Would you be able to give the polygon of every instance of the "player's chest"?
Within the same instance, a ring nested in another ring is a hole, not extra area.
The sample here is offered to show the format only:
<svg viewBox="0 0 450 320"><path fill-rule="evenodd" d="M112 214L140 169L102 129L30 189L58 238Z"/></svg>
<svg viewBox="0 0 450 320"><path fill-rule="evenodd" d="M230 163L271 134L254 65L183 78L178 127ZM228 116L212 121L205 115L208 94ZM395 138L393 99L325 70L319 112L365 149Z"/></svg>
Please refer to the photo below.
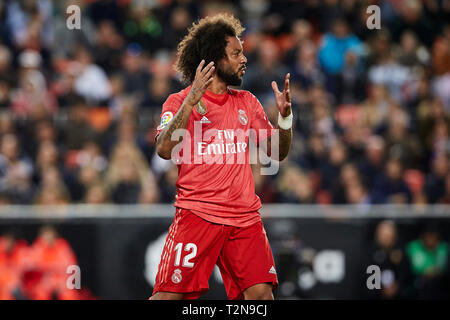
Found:
<svg viewBox="0 0 450 320"><path fill-rule="evenodd" d="M202 99L199 103L195 105L190 117L188 127L190 131L194 129L200 129L204 132L210 130L247 130L250 126L250 117L248 109L245 105L239 105L233 98L229 98L227 103L223 105L216 104L205 99Z"/></svg>

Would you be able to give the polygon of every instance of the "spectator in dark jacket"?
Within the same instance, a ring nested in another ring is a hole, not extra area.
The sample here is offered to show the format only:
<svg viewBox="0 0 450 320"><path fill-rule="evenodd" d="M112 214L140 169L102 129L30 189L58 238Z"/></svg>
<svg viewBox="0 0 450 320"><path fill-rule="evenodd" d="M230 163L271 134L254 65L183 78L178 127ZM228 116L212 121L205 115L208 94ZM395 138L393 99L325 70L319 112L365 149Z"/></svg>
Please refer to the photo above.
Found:
<svg viewBox="0 0 450 320"><path fill-rule="evenodd" d="M412 199L412 195L409 188L403 179L403 173L404 169L402 163L396 158L390 158L387 163L385 169L385 173L378 178L375 183L374 188L372 195L375 203L411 203Z"/></svg>

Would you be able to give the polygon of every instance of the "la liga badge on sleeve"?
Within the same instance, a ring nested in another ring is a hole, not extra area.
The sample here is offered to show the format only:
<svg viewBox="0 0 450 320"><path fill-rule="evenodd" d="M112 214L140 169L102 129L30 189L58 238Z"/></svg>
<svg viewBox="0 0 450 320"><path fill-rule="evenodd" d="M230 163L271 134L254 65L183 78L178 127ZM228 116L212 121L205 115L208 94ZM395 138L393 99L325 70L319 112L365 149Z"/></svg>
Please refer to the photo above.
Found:
<svg viewBox="0 0 450 320"><path fill-rule="evenodd" d="M173 118L173 113L169 111L165 111L161 117L161 122L159 128L158 128L159 130L164 128Z"/></svg>

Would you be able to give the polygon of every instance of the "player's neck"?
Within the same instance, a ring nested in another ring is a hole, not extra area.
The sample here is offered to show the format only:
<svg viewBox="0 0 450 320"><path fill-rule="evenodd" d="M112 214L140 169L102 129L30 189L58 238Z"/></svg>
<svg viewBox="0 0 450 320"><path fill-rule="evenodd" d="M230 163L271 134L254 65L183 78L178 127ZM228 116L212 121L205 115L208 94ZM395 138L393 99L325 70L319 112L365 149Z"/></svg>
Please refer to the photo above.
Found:
<svg viewBox="0 0 450 320"><path fill-rule="evenodd" d="M227 84L216 75L213 79L211 83L208 87L207 89L215 94L223 94L227 92Z"/></svg>

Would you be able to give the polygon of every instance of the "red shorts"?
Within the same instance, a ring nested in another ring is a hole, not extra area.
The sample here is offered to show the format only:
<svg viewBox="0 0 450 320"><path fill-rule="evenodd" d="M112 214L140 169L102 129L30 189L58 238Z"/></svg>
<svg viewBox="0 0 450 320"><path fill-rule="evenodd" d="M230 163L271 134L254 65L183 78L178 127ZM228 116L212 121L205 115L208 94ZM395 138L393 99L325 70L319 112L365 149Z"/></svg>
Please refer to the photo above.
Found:
<svg viewBox="0 0 450 320"><path fill-rule="evenodd" d="M243 299L243 291L254 284L270 282L274 289L278 286L278 282L272 252L261 220L247 227L237 227L212 223L197 216L188 210L177 208L174 220L170 228L162 254L153 294L160 291L167 292L184 293L184 299L195 299L209 289L208 282L215 265L219 267L227 294L229 299Z"/></svg>

